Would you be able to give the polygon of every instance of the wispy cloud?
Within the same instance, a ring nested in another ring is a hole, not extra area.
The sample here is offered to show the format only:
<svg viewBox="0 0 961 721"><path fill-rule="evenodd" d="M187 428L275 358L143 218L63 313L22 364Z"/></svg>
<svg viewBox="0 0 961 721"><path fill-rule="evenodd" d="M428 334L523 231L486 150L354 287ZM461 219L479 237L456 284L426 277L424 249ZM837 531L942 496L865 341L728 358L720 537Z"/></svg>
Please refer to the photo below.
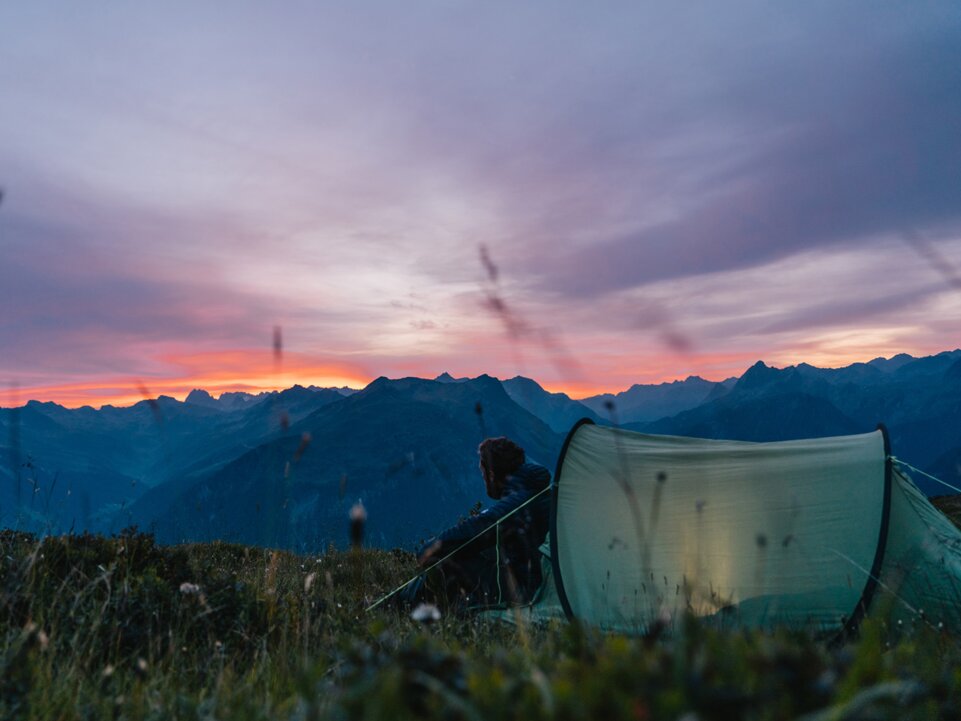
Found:
<svg viewBox="0 0 961 721"><path fill-rule="evenodd" d="M142 375L184 379L166 359L188 353L244 352L269 345L270 329L281 324L294 352L371 374L529 374L554 387L616 387L696 372L719 377L758 357L846 361L853 354L930 350L935 334L955 335L956 301L938 290L938 275L903 237L914 234L957 267L961 221L961 11L950 3L920 2L907 6L814 2L778 8L748 1L728 8L622 5L588 8L580 3L493 5L296 5L283 12L251 6L224 13L174 1L158 7L92 7L66 18L67 4L12 4L0 8L0 74L7 112L0 112L0 183L9 193L0 211L1 376L38 389ZM499 300L578 359L588 377L575 379L544 350L515 355L499 319L481 311L486 274L475 253L482 243L497 261Z"/></svg>

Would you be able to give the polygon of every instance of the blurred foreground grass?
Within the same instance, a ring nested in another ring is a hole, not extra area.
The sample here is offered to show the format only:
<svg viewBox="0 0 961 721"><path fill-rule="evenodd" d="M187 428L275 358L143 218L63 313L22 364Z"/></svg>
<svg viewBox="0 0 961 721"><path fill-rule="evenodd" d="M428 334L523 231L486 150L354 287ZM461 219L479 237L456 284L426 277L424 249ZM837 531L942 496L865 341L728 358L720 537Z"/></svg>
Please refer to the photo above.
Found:
<svg viewBox="0 0 961 721"><path fill-rule="evenodd" d="M495 719L626 719L949 718L961 717L961 654L957 639L926 627L890 630L875 622L865 625L859 641L835 650L801 633L719 633L689 621L675 637L655 639L624 638L564 624L542 629L506 627L490 621L447 616L427 627L394 610L364 614L364 606L408 578L414 568L414 557L399 551L330 552L312 557L219 543L176 547L158 547L149 536L130 531L112 539L90 535L40 539L8 531L0 533L0 671L0 718L47 719Z"/></svg>

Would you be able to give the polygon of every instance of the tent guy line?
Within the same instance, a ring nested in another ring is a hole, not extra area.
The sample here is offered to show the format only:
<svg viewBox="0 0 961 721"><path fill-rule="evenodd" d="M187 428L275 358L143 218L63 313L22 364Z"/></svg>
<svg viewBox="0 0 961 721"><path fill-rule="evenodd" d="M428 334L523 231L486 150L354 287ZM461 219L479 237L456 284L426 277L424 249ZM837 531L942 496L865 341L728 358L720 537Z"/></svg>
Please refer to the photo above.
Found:
<svg viewBox="0 0 961 721"><path fill-rule="evenodd" d="M920 614L920 611L905 600L890 587L870 571L845 554L832 547L827 549L849 563L863 573L867 578L872 579L886 591L890 593L911 612L915 614ZM933 627L933 624L928 624Z"/></svg>
<svg viewBox="0 0 961 721"><path fill-rule="evenodd" d="M928 478L929 479L941 484L957 493L961 494L961 489L917 468L910 464L892 455L888 458L893 462L907 468L912 471Z"/></svg>
<svg viewBox="0 0 961 721"><path fill-rule="evenodd" d="M366 608L365 612L371 611L418 579L449 559L458 552L475 541L482 536L498 526L503 522L547 492L554 487L549 485L492 524L424 570L419 572L404 583L382 597ZM497 555L499 561L499 548Z"/></svg>

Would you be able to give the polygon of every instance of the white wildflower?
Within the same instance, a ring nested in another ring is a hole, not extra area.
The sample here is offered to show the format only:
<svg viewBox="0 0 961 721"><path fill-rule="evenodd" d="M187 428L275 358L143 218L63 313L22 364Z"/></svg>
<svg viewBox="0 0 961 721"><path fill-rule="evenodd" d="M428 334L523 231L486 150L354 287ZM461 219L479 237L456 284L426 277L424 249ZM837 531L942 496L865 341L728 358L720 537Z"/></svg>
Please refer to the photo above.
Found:
<svg viewBox="0 0 961 721"><path fill-rule="evenodd" d="M411 618L420 623L431 623L441 620L441 612L434 604L421 603L411 611Z"/></svg>
<svg viewBox="0 0 961 721"><path fill-rule="evenodd" d="M188 582L183 582L179 588L181 594L188 595L193 595L201 593L201 589L198 585Z"/></svg>

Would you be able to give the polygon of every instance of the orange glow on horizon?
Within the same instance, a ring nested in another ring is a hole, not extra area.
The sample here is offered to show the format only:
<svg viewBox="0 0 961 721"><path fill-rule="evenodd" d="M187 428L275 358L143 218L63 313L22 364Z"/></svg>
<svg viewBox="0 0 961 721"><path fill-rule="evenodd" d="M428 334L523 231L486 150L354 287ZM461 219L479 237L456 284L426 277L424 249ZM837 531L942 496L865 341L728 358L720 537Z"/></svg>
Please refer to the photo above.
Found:
<svg viewBox="0 0 961 721"><path fill-rule="evenodd" d="M305 354L286 352L278 362L259 349L255 351L230 350L207 353L165 355L161 360L174 367L169 377L138 376L116 377L46 385L28 385L0 390L0 407L21 406L29 400L50 401L68 408L110 405L121 407L163 395L182 400L194 389L203 389L215 397L225 392L240 392L257 393L283 390L294 385L361 388L374 379L361 366L335 362L323 362Z"/></svg>
<svg viewBox="0 0 961 721"><path fill-rule="evenodd" d="M168 375L118 376L72 382L0 387L0 408L21 406L28 401L53 402L68 408L109 405L123 407L163 395L182 400L194 389L203 389L215 397L226 392L258 393L284 390L298 384L304 386L363 388L377 376L402 377L406 375L432 379L438 373L418 371L413 363L400 363L401 373L374 373L362 365L321 359L304 353L284 352L278 360L262 349L165 354L159 360L172 368ZM646 358L628 366L598 367L596 371L605 381L540 377L530 370L525 373L549 392L566 394L574 400L603 394L623 392L635 384L661 384L697 376L709 381L719 381L741 374L760 358L751 352L726 354ZM869 360L882 354L858 354L854 351L833 355L811 344L806 361L821 368L835 368ZM779 369L802 361L787 361L787 351L769 351L763 362ZM454 369L453 376L476 377L480 372L458 372ZM917 356L939 352L925 349L910 354ZM517 373L491 373L506 380Z"/></svg>

